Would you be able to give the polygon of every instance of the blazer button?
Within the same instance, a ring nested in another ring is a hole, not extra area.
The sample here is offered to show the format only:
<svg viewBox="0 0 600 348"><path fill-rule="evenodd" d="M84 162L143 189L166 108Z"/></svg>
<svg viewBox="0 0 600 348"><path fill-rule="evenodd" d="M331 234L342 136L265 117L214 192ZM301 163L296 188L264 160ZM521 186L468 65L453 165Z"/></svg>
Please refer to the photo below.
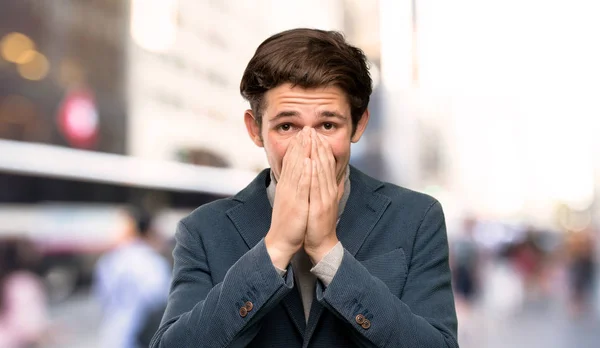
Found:
<svg viewBox="0 0 600 348"><path fill-rule="evenodd" d="M365 321L366 320L363 314L358 314L355 318L357 324L362 325Z"/></svg>
<svg viewBox="0 0 600 348"><path fill-rule="evenodd" d="M245 303L245 307L248 312L252 311L252 310L254 307L252 302L251 301L248 301Z"/></svg>
<svg viewBox="0 0 600 348"><path fill-rule="evenodd" d="M245 318L247 316L248 312L248 311L245 306L240 308L239 313L242 318Z"/></svg>
<svg viewBox="0 0 600 348"><path fill-rule="evenodd" d="M368 330L371 326L371 322L367 319L365 319L363 323L361 325L363 329Z"/></svg>

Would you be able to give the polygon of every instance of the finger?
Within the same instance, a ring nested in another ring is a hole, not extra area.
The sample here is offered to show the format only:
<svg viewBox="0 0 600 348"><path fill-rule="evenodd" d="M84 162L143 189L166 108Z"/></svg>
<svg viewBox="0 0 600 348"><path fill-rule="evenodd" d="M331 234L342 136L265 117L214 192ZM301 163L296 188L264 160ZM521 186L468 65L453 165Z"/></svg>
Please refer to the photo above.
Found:
<svg viewBox="0 0 600 348"><path fill-rule="evenodd" d="M288 147L284 156L285 166L285 177L282 172L282 178L290 178L297 164L297 150L299 143L298 135L297 135L289 141Z"/></svg>
<svg viewBox="0 0 600 348"><path fill-rule="evenodd" d="M329 142L323 137L323 142L326 149L326 151L331 172L332 186L336 191L337 193L338 183L338 178L336 168L336 162L335 158L333 154L333 150Z"/></svg>
<svg viewBox="0 0 600 348"><path fill-rule="evenodd" d="M302 132L303 134L303 138L306 142L302 153L304 157L311 157L311 153L312 143L315 141L312 138L310 129L307 127L305 127Z"/></svg>
<svg viewBox="0 0 600 348"><path fill-rule="evenodd" d="M325 138L325 137L321 135L321 140L325 148L327 155L327 159L331 168L333 174L335 174L336 163L335 158L333 154L333 150L330 144Z"/></svg>
<svg viewBox="0 0 600 348"><path fill-rule="evenodd" d="M294 150L294 148L296 145L296 140L292 139L289 144L286 152L282 160L282 169L280 175L282 177L284 177L290 171L294 164L292 160L290 159L292 158L291 154Z"/></svg>
<svg viewBox="0 0 600 348"><path fill-rule="evenodd" d="M327 179L327 175L324 169L323 162L321 161L316 161L316 166L318 170L317 173L317 177L319 185L320 191L320 196L321 200L324 204L328 202L332 199L332 192L329 187L329 184Z"/></svg>
<svg viewBox="0 0 600 348"><path fill-rule="evenodd" d="M310 158L313 160L317 160L319 159L318 150L317 148L319 140L317 137L316 131L312 128L310 132L311 142L311 151Z"/></svg>
<svg viewBox="0 0 600 348"><path fill-rule="evenodd" d="M312 175L310 188L310 204L319 204L322 200L321 189L322 191L321 181L319 177L319 163L317 159L312 159Z"/></svg>
<svg viewBox="0 0 600 348"><path fill-rule="evenodd" d="M331 150L326 147L326 142L321 135L318 135L318 152L322 167L323 168L319 168L324 172L326 187L332 195L336 193L336 188L335 169L332 169L330 156Z"/></svg>
<svg viewBox="0 0 600 348"><path fill-rule="evenodd" d="M321 201L327 200L325 199L330 196L330 191L329 184L327 180L325 171L326 165L323 161L320 154L319 155L320 140L316 131L313 128L311 131L311 136L313 140L312 148L311 157L317 163L312 167L315 172L312 179L317 181L319 187L320 197Z"/></svg>
<svg viewBox="0 0 600 348"><path fill-rule="evenodd" d="M294 151L290 155L292 156L290 160L294 163L290 173L290 179L292 183L297 183L300 179L303 172L303 159L306 157L302 155L302 151L303 143L305 142L305 138L300 131L297 136L296 143L294 147Z"/></svg>
<svg viewBox="0 0 600 348"><path fill-rule="evenodd" d="M297 197L300 201L305 202L303 201L308 201L311 187L311 181L312 169L311 162L309 158L304 158L302 164L302 169L303 167L302 173L300 177L297 192Z"/></svg>
<svg viewBox="0 0 600 348"><path fill-rule="evenodd" d="M316 140L319 144L316 146L318 155L318 178L321 189L321 197L324 204L325 204L336 198L335 197L335 193L331 186L329 175L328 164L326 161L326 157L324 156L323 145L320 138L315 135Z"/></svg>

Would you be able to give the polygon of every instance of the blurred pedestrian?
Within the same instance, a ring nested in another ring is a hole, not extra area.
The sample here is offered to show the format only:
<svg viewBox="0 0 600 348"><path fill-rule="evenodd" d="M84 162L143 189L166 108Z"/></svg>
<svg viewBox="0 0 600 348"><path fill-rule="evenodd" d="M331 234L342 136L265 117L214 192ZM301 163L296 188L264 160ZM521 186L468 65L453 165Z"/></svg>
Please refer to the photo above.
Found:
<svg viewBox="0 0 600 348"><path fill-rule="evenodd" d="M455 290L457 306L459 311L469 311L478 293L479 287L478 270L478 266L480 259L478 246L474 238L474 233L477 221L473 218L466 218L463 222L462 230L458 237L451 243L451 261L453 279L453 283Z"/></svg>
<svg viewBox="0 0 600 348"><path fill-rule="evenodd" d="M474 234L477 221L474 217L467 217L462 220L462 225L456 236L450 243L450 264L452 271L453 288L455 296L456 309L458 320L463 324L459 326L458 334L460 342L472 342L474 335L472 331L475 326L473 322L472 309L480 288L478 275L480 258L478 246L474 238Z"/></svg>
<svg viewBox="0 0 600 348"><path fill-rule="evenodd" d="M116 248L101 257L96 266L94 284L95 293L102 307L103 317L100 329L100 348L130 348L139 347L137 341L140 332L147 321L147 317L158 308L163 308L167 300L171 273L171 268L168 262L155 248L157 236L151 227L151 217L147 212L131 210L126 213L126 226L124 236Z"/></svg>
<svg viewBox="0 0 600 348"><path fill-rule="evenodd" d="M570 293L570 306L571 312L575 317L583 314L585 308L589 308L593 298L594 276L595 278L596 268L594 251L595 245L590 231L580 231L582 232L572 233L567 240L568 252L568 277Z"/></svg>
<svg viewBox="0 0 600 348"><path fill-rule="evenodd" d="M31 242L23 238L12 237L0 240L0 347L7 348L36 347L43 343L48 336L49 322L46 291L42 280L34 270L39 258L35 248Z"/></svg>
<svg viewBox="0 0 600 348"><path fill-rule="evenodd" d="M524 292L527 301L538 299L543 292L543 280L544 270L546 263L545 253L540 246L538 241L540 232L532 226L527 226L524 232L524 239L515 245L512 255L512 260L523 281L524 288Z"/></svg>

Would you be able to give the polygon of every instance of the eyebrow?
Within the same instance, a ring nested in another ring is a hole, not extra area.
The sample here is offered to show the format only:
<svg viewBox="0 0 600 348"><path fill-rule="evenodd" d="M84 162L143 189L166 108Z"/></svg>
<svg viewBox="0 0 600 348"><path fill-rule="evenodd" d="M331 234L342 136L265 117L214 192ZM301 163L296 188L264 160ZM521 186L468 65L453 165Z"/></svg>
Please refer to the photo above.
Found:
<svg viewBox="0 0 600 348"><path fill-rule="evenodd" d="M340 119L345 121L347 118L344 114L334 111L323 111L319 113L319 117L326 118L331 117Z"/></svg>
<svg viewBox="0 0 600 348"><path fill-rule="evenodd" d="M299 117L300 113L296 111L282 111L278 113L268 121L273 122L283 118L295 117ZM324 110L326 111L321 111L318 116L321 118L338 118L345 121L347 118L346 116L338 112L334 111L330 111Z"/></svg>

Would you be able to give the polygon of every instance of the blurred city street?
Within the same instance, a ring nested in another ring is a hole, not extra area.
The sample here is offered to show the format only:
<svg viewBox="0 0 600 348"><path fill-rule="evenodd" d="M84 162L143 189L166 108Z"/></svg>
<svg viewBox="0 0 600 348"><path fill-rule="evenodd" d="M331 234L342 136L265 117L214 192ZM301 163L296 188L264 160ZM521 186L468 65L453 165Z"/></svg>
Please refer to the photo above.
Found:
<svg viewBox="0 0 600 348"><path fill-rule="evenodd" d="M556 295L541 299L536 299L517 307L512 311L499 314L480 306L474 309L470 316L459 318L459 329L461 333L459 341L461 348L503 348L507 347L514 348L569 348L573 347L584 348L596 348L600 339L600 320L597 312L590 308L588 313L577 318L572 318L568 315L567 304Z"/></svg>
<svg viewBox="0 0 600 348"><path fill-rule="evenodd" d="M475 348L479 347L494 348L508 347L517 348L539 347L548 348L568 348L572 347L591 348L597 347L600 336L598 329L600 323L597 316L585 319L572 320L564 316L564 311L552 302L540 304L530 304L517 313L503 318L491 318L483 311L476 312L473 319L459 322L468 333L462 337L460 343L462 348Z"/></svg>
<svg viewBox="0 0 600 348"><path fill-rule="evenodd" d="M560 299L555 297L531 302L512 313L497 317L491 315L481 307L474 309L472 316L459 322L460 329L465 331L460 342L461 348L590 348L596 348L600 339L600 320L597 315L591 314L575 319L565 316L566 306ZM51 316L61 331L59 335L60 341L43 347L50 348L97 348L97 330L101 317L100 308L87 293L83 292L75 295L65 302L51 307Z"/></svg>
<svg viewBox="0 0 600 348"><path fill-rule="evenodd" d="M94 348L98 347L98 328L100 324L102 315L100 306L88 293L83 291L72 295L67 301L50 306L50 315L53 325L55 331L52 336L55 341L48 344L47 348Z"/></svg>
<svg viewBox="0 0 600 348"><path fill-rule="evenodd" d="M363 75L371 78L368 125L343 161L371 177L429 195L440 203L444 214L449 257L461 348L600 348L600 65L598 3L593 1L481 0L200 0L2 0L0 6L0 348L124 348L147 346L166 304L172 276L174 239L180 221L201 205L236 195L267 167L271 167L262 133L251 135L245 119L251 103L240 94L240 81L259 44L275 33L300 27L338 31L364 54ZM285 123L292 131L303 129L293 122ZM265 132L284 131L283 123ZM130 343L111 341L117 336ZM448 304L451 286L446 282ZM296 68L308 77L307 68Z"/></svg>

